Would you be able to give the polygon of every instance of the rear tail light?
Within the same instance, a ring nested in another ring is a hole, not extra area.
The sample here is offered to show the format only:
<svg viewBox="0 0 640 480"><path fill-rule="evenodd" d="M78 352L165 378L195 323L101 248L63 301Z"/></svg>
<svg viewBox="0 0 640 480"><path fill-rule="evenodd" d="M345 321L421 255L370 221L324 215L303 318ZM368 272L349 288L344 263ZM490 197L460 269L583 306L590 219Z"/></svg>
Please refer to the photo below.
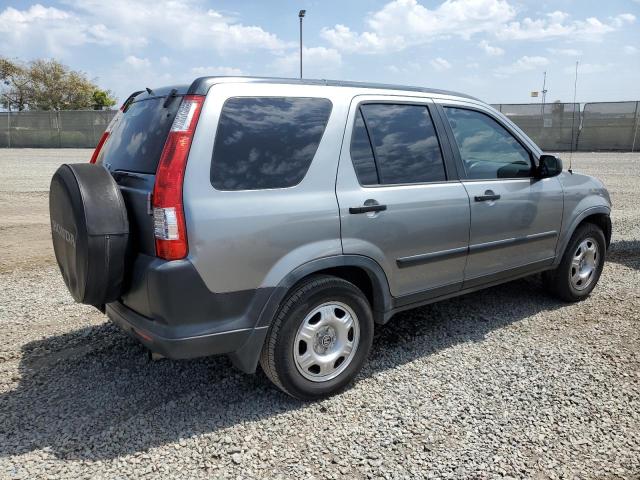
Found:
<svg viewBox="0 0 640 480"><path fill-rule="evenodd" d="M157 170L152 200L154 223L154 230L157 256L169 260L174 260L186 257L188 250L182 192L184 175L189 151L204 99L204 96L186 95L183 99L172 125L170 132L165 143Z"/></svg>

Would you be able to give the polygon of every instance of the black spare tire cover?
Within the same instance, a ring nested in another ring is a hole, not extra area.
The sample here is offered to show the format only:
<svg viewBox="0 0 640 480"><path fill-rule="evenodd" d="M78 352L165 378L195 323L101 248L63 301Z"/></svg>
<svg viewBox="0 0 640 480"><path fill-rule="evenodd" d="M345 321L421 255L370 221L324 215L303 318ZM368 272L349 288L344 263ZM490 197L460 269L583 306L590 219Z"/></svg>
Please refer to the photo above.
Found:
<svg viewBox="0 0 640 480"><path fill-rule="evenodd" d="M123 198L118 186L108 171L101 166L93 164L62 164L55 173L51 182L49 196L50 215L53 246L57 262L67 287L76 301L81 303L98 306L118 299L122 293L129 228L127 213Z"/></svg>

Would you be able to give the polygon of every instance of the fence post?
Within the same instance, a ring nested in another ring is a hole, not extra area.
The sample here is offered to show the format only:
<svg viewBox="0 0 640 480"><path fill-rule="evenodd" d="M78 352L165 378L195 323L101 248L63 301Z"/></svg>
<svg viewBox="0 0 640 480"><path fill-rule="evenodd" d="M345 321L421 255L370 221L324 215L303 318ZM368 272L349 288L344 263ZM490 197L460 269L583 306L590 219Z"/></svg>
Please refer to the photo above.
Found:
<svg viewBox="0 0 640 480"><path fill-rule="evenodd" d="M636 102L635 118L634 127L634 132L632 146L631 152L633 153L635 151L635 147L638 128L640 122L639 111L640 102Z"/></svg>
<svg viewBox="0 0 640 480"><path fill-rule="evenodd" d="M58 148L60 148L62 147L61 136L61 132L60 115L60 111L58 110L56 110L56 121L58 136Z"/></svg>
<svg viewBox="0 0 640 480"><path fill-rule="evenodd" d="M11 109L9 108L7 115L7 128L8 144L8 148L11 148L11 124L10 120L11 114Z"/></svg>

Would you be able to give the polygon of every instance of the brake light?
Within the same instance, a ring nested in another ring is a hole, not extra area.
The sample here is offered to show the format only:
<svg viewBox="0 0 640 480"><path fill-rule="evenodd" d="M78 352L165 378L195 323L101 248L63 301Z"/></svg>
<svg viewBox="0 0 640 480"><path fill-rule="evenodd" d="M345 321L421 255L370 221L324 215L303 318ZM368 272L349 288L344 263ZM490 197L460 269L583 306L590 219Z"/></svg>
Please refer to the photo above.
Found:
<svg viewBox="0 0 640 480"><path fill-rule="evenodd" d="M123 115L123 110L124 104L121 108L112 119L105 130L100 139L94 151L90 160L90 164L95 164L103 147L117 123Z"/></svg>
<svg viewBox="0 0 640 480"><path fill-rule="evenodd" d="M189 151L202 106L205 97L194 95L185 95L181 103L164 146L157 170L152 200L154 223L154 230L157 256L169 260L174 260L186 257L188 250L182 192L184 175Z"/></svg>

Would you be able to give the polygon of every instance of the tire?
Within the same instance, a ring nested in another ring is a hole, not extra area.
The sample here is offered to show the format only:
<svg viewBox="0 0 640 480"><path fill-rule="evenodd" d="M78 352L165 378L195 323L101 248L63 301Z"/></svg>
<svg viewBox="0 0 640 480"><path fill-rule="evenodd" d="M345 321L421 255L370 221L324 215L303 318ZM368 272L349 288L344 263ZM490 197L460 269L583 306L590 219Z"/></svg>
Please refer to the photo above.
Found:
<svg viewBox="0 0 640 480"><path fill-rule="evenodd" d="M128 247L129 227L126 207L118 186L107 170L101 166L92 164L61 165L52 177L49 194L49 205L53 247L56 259L67 288L77 302L100 307L119 298L122 292L124 277L126 252Z"/></svg>
<svg viewBox="0 0 640 480"><path fill-rule="evenodd" d="M360 370L368 355L373 340L374 324L370 305L361 291L350 282L333 276L317 275L308 278L293 288L280 307L269 330L261 354L260 363L267 376L276 386L289 395L300 400L313 400L335 394L349 384Z"/></svg>
<svg viewBox="0 0 640 480"><path fill-rule="evenodd" d="M548 272L543 278L546 287L553 295L566 302L576 302L585 299L595 287L600 277L604 264L606 253L606 243L604 234L598 226L590 223L584 223L576 229L569 242L559 265L555 270ZM582 254L583 261L579 261Z"/></svg>

